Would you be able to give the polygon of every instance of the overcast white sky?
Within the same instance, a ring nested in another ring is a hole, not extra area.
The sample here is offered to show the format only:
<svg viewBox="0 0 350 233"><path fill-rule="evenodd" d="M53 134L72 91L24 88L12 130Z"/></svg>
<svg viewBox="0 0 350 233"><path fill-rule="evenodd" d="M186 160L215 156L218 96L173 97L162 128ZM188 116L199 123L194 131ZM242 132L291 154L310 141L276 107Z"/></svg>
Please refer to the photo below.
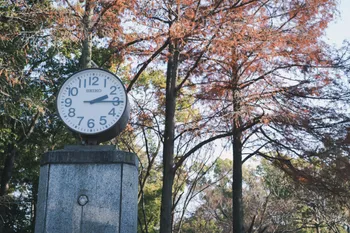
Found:
<svg viewBox="0 0 350 233"><path fill-rule="evenodd" d="M340 4L338 8L339 12L340 15L337 16L335 21L331 23L327 31L327 36L328 40L327 41L331 44L335 44L339 47L345 39L350 41L350 0L339 0Z"/></svg>

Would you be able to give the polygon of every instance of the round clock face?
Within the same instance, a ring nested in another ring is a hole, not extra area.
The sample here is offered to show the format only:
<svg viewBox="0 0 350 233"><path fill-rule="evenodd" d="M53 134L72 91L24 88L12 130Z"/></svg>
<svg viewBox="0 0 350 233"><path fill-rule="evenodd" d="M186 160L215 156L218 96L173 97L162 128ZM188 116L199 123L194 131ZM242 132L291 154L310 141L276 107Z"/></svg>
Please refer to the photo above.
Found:
<svg viewBox="0 0 350 233"><path fill-rule="evenodd" d="M57 107L60 117L69 128L77 132L90 135L99 133L107 130L118 122L126 108L127 104L127 95L124 87L120 79L110 72L99 69L86 69L74 74L65 81L59 92L57 99Z"/></svg>

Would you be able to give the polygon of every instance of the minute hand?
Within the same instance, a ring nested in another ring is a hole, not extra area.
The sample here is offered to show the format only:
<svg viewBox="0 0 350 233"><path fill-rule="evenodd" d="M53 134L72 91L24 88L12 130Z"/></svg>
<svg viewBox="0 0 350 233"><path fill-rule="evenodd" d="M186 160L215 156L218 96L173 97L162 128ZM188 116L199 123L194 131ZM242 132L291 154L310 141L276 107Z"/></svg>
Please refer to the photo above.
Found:
<svg viewBox="0 0 350 233"><path fill-rule="evenodd" d="M90 101L84 101L84 103L88 103L92 104L103 101L103 100L108 98L108 95L104 95L104 96L99 97Z"/></svg>
<svg viewBox="0 0 350 233"><path fill-rule="evenodd" d="M117 100L104 100L100 101L97 102L101 103L123 103L123 101Z"/></svg>

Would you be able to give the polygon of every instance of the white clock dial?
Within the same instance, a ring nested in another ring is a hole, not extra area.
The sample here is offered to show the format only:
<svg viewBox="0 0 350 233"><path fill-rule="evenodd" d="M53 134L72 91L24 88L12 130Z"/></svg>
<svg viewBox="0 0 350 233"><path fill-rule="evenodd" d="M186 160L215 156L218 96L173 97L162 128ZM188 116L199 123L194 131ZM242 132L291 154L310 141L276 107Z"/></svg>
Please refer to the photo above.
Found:
<svg viewBox="0 0 350 233"><path fill-rule="evenodd" d="M65 81L59 92L57 99L57 107L60 117L69 128L77 132L88 135L97 134L107 130L116 124L123 114L127 106L127 95L124 87L121 81L113 73L98 69L86 69L73 75Z"/></svg>

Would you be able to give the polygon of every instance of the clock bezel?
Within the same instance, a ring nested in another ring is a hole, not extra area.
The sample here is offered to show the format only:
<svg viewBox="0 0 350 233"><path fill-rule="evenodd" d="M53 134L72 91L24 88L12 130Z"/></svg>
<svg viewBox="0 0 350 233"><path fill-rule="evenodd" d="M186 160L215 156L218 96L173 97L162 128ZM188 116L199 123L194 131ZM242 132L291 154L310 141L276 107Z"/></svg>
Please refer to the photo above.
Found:
<svg viewBox="0 0 350 233"><path fill-rule="evenodd" d="M87 140L96 141L98 143L110 140L115 137L119 135L125 128L129 119L130 107L128 96L126 89L124 84L118 76L111 72L107 70L99 68L86 68L73 73L62 83L56 95L56 108L57 114L61 120L67 127L69 130L79 134L84 140L89 141ZM125 94L125 98L126 102L123 112L117 121L111 126L99 132L93 133L89 133L89 134L81 132L69 126L61 116L59 110L58 111L59 105L59 101L58 97L65 83L66 83L74 76L79 73L87 71L92 71L94 70L100 72L100 71L108 73L118 80L122 87Z"/></svg>

